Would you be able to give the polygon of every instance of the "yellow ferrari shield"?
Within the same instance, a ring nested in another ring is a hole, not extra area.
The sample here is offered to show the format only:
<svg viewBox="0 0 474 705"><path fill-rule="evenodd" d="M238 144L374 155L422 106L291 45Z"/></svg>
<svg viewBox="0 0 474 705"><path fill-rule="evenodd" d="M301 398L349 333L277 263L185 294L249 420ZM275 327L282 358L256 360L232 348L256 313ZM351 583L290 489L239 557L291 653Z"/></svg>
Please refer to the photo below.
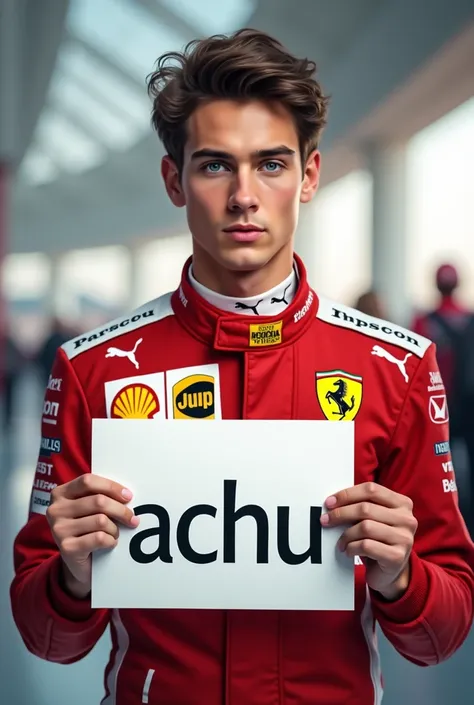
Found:
<svg viewBox="0 0 474 705"><path fill-rule="evenodd" d="M341 370L334 370L325 372L316 372L316 392L320 406L325 416L329 420L341 420L350 421L355 418L361 406L362 398L362 377L351 374Z"/></svg>

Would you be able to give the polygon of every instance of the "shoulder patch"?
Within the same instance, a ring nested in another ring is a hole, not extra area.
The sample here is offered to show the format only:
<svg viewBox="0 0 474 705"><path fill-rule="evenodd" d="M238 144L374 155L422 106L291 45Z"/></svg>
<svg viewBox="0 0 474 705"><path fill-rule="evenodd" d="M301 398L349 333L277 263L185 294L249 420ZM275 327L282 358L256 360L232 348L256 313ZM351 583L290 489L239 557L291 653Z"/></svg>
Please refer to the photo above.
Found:
<svg viewBox="0 0 474 705"><path fill-rule="evenodd" d="M431 344L430 340L393 323L364 314L357 310L332 301L320 296L318 309L316 317L332 325L354 330L361 334L399 346L422 358Z"/></svg>
<svg viewBox="0 0 474 705"><path fill-rule="evenodd" d="M69 359L72 359L78 355L102 343L113 339L121 335L158 321L166 317L174 314L171 304L171 293L168 293L142 306L127 316L116 319L105 325L76 337L65 343L62 347Z"/></svg>

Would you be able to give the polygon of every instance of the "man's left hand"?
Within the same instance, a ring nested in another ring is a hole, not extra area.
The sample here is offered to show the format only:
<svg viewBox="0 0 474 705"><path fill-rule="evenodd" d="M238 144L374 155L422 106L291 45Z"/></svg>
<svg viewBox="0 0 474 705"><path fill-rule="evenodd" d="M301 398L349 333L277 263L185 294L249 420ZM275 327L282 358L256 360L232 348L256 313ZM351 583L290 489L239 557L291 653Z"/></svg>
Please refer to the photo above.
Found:
<svg viewBox="0 0 474 705"><path fill-rule="evenodd" d="M412 512L413 504L411 499L373 482L366 482L341 491L326 500L327 514L322 514L321 523L326 527L333 527L346 524L352 525L344 531L338 542L339 549L352 557L359 555L366 566L366 580L369 587L378 592L387 600L397 600L406 590L409 583L409 560L418 523Z"/></svg>

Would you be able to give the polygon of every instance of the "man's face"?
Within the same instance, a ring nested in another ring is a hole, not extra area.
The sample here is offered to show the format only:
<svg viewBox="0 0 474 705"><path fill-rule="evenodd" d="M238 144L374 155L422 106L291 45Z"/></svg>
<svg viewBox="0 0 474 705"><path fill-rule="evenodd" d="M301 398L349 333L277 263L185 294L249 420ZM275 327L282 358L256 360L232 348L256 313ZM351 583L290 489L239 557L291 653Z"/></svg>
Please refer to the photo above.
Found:
<svg viewBox="0 0 474 705"><path fill-rule="evenodd" d="M303 175L296 127L290 114L280 105L256 101L242 102L227 100L215 100L198 107L188 121L183 171L180 182L175 165L166 156L163 162L163 173L169 196L176 206L186 206L188 223L194 240L194 249L202 252L219 266L237 272L253 271L263 267L283 249L292 250L300 203L311 200L317 188L319 167L319 153L315 152L309 158Z"/></svg>

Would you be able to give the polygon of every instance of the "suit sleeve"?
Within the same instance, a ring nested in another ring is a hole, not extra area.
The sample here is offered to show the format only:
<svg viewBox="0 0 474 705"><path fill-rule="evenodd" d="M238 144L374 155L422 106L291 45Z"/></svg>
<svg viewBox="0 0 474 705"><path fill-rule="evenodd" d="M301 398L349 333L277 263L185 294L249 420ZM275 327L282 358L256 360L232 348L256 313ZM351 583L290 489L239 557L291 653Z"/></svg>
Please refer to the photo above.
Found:
<svg viewBox="0 0 474 705"><path fill-rule="evenodd" d="M90 599L78 600L69 595L62 587L61 557L49 527L46 514L51 492L54 488L90 471L91 419L84 393L75 373L63 350L58 349L45 397L42 422L42 436L31 496L28 520L14 541L14 565L15 573L10 592L13 617L25 644L32 653L44 659L61 663L69 663L79 660L91 650L102 634L109 621L108 610L91 610Z"/></svg>
<svg viewBox="0 0 474 705"><path fill-rule="evenodd" d="M387 638L403 656L419 665L432 665L449 658L462 644L472 626L474 590L474 548L459 510L455 476L449 446L449 427L446 398L439 378L434 345L430 345L411 382L390 447L389 452L380 472L380 483L412 499L418 526L410 562L411 574L408 591L396 602L385 602L378 593L372 592L374 614Z"/></svg>

